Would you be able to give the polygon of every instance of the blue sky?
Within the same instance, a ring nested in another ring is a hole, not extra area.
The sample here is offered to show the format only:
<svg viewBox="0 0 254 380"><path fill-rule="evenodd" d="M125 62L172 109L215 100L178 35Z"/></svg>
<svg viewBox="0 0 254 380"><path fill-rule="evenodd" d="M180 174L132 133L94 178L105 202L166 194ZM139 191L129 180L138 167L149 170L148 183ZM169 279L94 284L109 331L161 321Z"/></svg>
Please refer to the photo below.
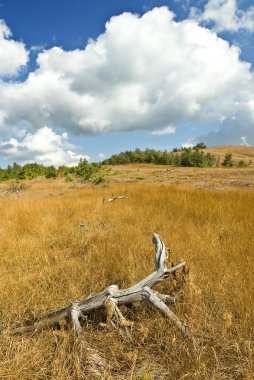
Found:
<svg viewBox="0 0 254 380"><path fill-rule="evenodd" d="M204 141L209 145L254 144L254 78L253 74L254 52L254 7L251 0L173 0L169 1L157 0L144 1L136 0L72 0L0 0L0 118L0 163L2 167L14 161L23 163L34 161L56 165L73 164L86 155L93 162L123 150L149 147L163 150Z"/></svg>

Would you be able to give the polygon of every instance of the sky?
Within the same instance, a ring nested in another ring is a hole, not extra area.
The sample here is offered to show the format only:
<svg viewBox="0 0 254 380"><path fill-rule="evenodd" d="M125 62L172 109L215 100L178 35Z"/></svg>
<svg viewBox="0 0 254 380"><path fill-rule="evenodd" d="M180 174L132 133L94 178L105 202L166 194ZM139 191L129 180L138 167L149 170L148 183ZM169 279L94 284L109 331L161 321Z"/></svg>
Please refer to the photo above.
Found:
<svg viewBox="0 0 254 380"><path fill-rule="evenodd" d="M150 148L171 150L176 147L191 146L203 140L208 146L225 145L254 145L254 5L253 0L40 0L0 0L0 166L5 167L14 161L23 164L34 161L48 165L75 165L82 157L92 161L100 161L114 153L137 148Z"/></svg>

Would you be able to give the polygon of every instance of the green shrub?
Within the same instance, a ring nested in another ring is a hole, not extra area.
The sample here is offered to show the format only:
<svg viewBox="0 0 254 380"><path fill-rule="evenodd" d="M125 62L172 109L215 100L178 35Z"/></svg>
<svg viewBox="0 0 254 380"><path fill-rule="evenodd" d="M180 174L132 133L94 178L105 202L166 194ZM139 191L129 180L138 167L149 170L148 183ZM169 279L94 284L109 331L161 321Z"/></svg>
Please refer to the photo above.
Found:
<svg viewBox="0 0 254 380"><path fill-rule="evenodd" d="M73 175L69 174L68 173L65 177L65 182L73 182L74 180L74 179Z"/></svg>
<svg viewBox="0 0 254 380"><path fill-rule="evenodd" d="M231 153L227 153L225 156L225 157L222 163L222 166L227 167L231 167L235 164L234 163L232 159L232 155Z"/></svg>
<svg viewBox="0 0 254 380"><path fill-rule="evenodd" d="M46 169L45 177L48 178L56 178L57 172L55 167L54 166L50 166L47 168Z"/></svg>
<svg viewBox="0 0 254 380"><path fill-rule="evenodd" d="M106 182L105 181L104 177L99 176L101 177L96 178L93 183L96 185L102 184Z"/></svg>
<svg viewBox="0 0 254 380"><path fill-rule="evenodd" d="M244 168L247 167L247 163L243 160L240 160L238 163L238 167L240 168Z"/></svg>

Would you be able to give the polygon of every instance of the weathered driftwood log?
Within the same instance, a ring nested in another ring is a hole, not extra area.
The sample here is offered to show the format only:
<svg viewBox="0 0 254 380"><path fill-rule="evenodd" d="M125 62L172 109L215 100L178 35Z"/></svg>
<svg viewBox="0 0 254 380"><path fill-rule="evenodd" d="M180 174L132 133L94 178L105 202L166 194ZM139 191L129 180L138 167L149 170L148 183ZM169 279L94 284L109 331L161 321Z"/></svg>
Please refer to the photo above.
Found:
<svg viewBox="0 0 254 380"><path fill-rule="evenodd" d="M105 198L103 199L103 203L107 203L112 202L118 200L128 199L128 197L126 196L113 196L113 194L111 198Z"/></svg>
<svg viewBox="0 0 254 380"><path fill-rule="evenodd" d="M59 309L41 316L36 320L20 325L12 327L4 331L6 333L16 334L35 330L38 331L47 327L59 325L60 320L65 320L73 324L74 329L79 338L83 333L80 318L90 314L94 311L105 307L108 317L107 321L114 325L112 320L113 316L118 320L120 326L125 327L127 335L129 335L128 327L130 326L130 322L125 319L119 307L119 306L131 304L138 301L143 301L157 308L163 315L171 320L180 330L186 337L188 332L187 326L183 325L176 315L170 309L166 304L174 302L174 298L168 295L163 294L151 289L155 284L163 280L185 266L185 261L171 268L166 267L167 254L171 251L166 248L164 243L161 239L158 234L154 233L152 239L155 246L155 271L136 284L124 290L120 290L117 285L110 285L105 290L98 294L81 301L74 301L71 305Z"/></svg>

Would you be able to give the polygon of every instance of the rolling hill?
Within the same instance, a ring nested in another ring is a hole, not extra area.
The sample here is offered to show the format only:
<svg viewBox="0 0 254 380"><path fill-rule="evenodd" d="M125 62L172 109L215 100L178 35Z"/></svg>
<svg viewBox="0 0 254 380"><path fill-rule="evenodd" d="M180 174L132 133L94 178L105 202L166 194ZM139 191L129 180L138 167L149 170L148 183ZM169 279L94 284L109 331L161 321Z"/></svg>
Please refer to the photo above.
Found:
<svg viewBox="0 0 254 380"><path fill-rule="evenodd" d="M238 145L240 146L227 145L229 146L218 146L205 149L204 148L204 152L208 153L208 152L218 157L222 160L224 159L226 153L231 153L234 161L238 161L243 160L247 162L252 161L253 161L251 166L254 165L254 147L252 146Z"/></svg>

